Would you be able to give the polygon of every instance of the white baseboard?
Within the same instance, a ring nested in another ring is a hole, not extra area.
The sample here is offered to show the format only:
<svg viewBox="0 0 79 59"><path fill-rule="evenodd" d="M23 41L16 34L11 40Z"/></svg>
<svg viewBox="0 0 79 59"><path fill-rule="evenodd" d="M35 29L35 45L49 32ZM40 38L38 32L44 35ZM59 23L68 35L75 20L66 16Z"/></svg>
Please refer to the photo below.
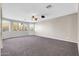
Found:
<svg viewBox="0 0 79 59"><path fill-rule="evenodd" d="M49 38L54 39L65 41L69 42L78 43L78 42L67 40L65 40L67 39L63 40L59 38L54 37L50 37L42 35L35 35L37 36Z"/></svg>

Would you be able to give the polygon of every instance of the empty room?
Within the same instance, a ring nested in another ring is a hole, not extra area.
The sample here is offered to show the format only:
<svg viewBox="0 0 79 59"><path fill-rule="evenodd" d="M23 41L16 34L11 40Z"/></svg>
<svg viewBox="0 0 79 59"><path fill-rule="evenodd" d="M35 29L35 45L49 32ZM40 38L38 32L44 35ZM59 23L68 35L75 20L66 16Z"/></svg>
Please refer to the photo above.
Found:
<svg viewBox="0 0 79 59"><path fill-rule="evenodd" d="M76 3L3 3L1 4L0 5L0 38L1 36L0 43L0 50L1 50L0 52L1 56L78 56L78 25L78 4Z"/></svg>

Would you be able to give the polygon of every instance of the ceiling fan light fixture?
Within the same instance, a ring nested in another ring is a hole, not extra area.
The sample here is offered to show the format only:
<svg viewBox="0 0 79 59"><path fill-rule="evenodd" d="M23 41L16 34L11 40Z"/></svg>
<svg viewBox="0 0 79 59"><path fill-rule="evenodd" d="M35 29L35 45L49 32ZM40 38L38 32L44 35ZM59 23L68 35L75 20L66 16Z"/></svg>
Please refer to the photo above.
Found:
<svg viewBox="0 0 79 59"><path fill-rule="evenodd" d="M38 18L35 18L35 20L36 22Z"/></svg>
<svg viewBox="0 0 79 59"><path fill-rule="evenodd" d="M38 19L37 17L33 16L32 15L32 20L35 21L39 20Z"/></svg>
<svg viewBox="0 0 79 59"><path fill-rule="evenodd" d="M33 15L32 18L35 18Z"/></svg>

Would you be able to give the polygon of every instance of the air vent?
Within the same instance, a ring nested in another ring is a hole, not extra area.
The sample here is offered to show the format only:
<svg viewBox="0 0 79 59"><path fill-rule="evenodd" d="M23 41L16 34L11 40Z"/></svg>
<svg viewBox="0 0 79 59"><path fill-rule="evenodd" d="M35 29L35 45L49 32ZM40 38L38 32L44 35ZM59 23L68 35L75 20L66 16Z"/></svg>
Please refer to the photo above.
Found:
<svg viewBox="0 0 79 59"><path fill-rule="evenodd" d="M46 8L51 8L52 6L53 5L50 5L46 6Z"/></svg>

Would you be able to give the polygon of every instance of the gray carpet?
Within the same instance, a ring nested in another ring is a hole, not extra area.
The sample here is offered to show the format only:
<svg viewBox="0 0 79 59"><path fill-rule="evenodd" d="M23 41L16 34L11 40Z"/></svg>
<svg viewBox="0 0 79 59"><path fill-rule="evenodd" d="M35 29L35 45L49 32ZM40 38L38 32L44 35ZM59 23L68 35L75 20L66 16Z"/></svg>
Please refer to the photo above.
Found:
<svg viewBox="0 0 79 59"><path fill-rule="evenodd" d="M3 47L4 47L1 51L1 55L4 56L77 56L78 55L78 51L77 44L76 43L68 42L63 41L59 40L46 38L37 36L28 36L24 37L12 38L3 40Z"/></svg>

